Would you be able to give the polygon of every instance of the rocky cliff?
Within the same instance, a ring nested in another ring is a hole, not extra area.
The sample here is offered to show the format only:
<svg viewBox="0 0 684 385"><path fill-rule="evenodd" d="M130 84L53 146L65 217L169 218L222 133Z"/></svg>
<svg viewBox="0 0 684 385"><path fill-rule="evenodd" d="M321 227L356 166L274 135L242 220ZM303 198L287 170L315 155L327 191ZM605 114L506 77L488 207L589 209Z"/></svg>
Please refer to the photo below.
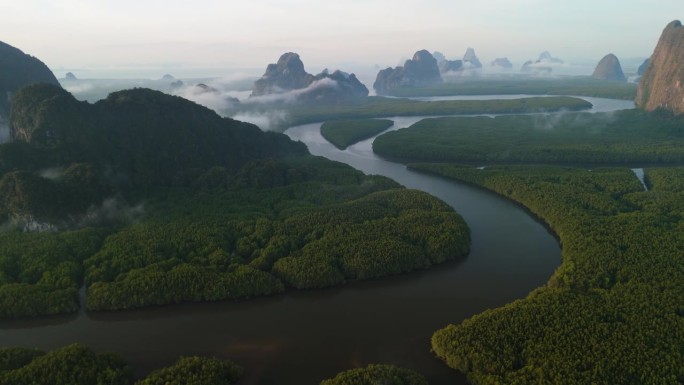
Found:
<svg viewBox="0 0 684 385"><path fill-rule="evenodd" d="M305 71L303 63L297 53L289 52L281 55L277 63L268 65L266 71L262 77L255 82L251 96L259 96L290 91L307 87L313 80L313 76Z"/></svg>
<svg viewBox="0 0 684 385"><path fill-rule="evenodd" d="M367 87L360 82L354 74L350 74L339 70L334 71L331 75L327 69L314 76L312 83L302 92L298 96L299 101L332 103L342 101L365 97L369 94Z"/></svg>
<svg viewBox="0 0 684 385"><path fill-rule="evenodd" d="M513 65L508 58L504 57L505 58L497 58L490 63L490 66L494 68L503 69L507 70L513 68Z"/></svg>
<svg viewBox="0 0 684 385"><path fill-rule="evenodd" d="M395 88L404 86L413 87L427 86L442 83L440 72L436 59L426 50L420 50L415 53L412 59L406 61L403 67L388 68L380 71L377 76L373 86L378 94L385 94Z"/></svg>
<svg viewBox="0 0 684 385"><path fill-rule="evenodd" d="M9 114L10 105L9 105L12 94L22 87L35 83L41 82L59 85L58 81L54 75L45 64L35 57L28 55L16 48L0 41L0 122L7 119Z"/></svg>
<svg viewBox="0 0 684 385"><path fill-rule="evenodd" d="M74 81L78 80L76 76L71 72L67 72L65 75L64 80L67 81Z"/></svg>
<svg viewBox="0 0 684 385"><path fill-rule="evenodd" d="M599 62L596 67L594 72L591 77L602 80L621 81L625 81L627 80L622 70L619 60L615 55L611 53L603 57Z"/></svg>
<svg viewBox="0 0 684 385"><path fill-rule="evenodd" d="M445 74L451 72L455 72L461 70L463 66L463 60L448 60L443 53L439 52L440 51L436 51L431 54L437 62L439 70L441 74Z"/></svg>
<svg viewBox="0 0 684 385"><path fill-rule="evenodd" d="M482 68L482 65L475 53L474 49L469 47L464 55L463 60L464 67L469 68Z"/></svg>
<svg viewBox="0 0 684 385"><path fill-rule="evenodd" d="M648 58L644 60L644 62L638 67L637 74L639 76L643 76L647 69L650 63L650 58Z"/></svg>
<svg viewBox="0 0 684 385"><path fill-rule="evenodd" d="M411 60L407 60L404 65L404 75L406 85L415 86L441 83L441 78L436 59L426 50L421 50L416 52Z"/></svg>
<svg viewBox="0 0 684 385"><path fill-rule="evenodd" d="M290 101L322 102L331 103L367 96L369 91L354 75L337 70L331 74L327 69L315 76L306 72L304 65L298 54L290 52L282 55L276 64L269 64L264 75L254 83L253 91L249 97L256 97L270 95L279 95Z"/></svg>
<svg viewBox="0 0 684 385"><path fill-rule="evenodd" d="M640 80L635 101L638 107L651 111L658 109L664 109L670 111L676 115L684 115L684 30L680 21L673 21L666 26L651 57L651 63Z"/></svg>

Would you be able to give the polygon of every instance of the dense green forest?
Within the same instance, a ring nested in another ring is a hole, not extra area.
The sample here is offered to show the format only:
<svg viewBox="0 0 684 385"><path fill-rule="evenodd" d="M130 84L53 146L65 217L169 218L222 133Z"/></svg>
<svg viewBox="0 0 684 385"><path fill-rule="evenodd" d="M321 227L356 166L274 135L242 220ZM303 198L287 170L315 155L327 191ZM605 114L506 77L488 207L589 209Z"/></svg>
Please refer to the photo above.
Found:
<svg viewBox="0 0 684 385"><path fill-rule="evenodd" d="M325 122L321 125L320 132L323 137L338 148L344 150L349 146L358 142L372 137L387 129L393 125L393 121L385 119L357 119L353 120L343 120L329 121Z"/></svg>
<svg viewBox="0 0 684 385"><path fill-rule="evenodd" d="M341 284L349 280L373 278L421 269L466 255L469 247L469 233L464 221L445 204L425 193L403 189L388 179L368 176L341 164L318 158L260 163L238 174L235 181L239 188L214 183L204 189L179 190L169 194L155 206L149 206L151 213L145 220L124 228L108 237L99 251L86 260L87 307L92 310L118 309L187 301L207 301L244 298L280 292L289 287L302 289L317 288ZM221 182L219 169L213 171L206 179ZM296 183L288 183L286 175L295 176Z"/></svg>
<svg viewBox="0 0 684 385"><path fill-rule="evenodd" d="M134 384L132 374L126 363L121 357L111 354L98 354L80 344L73 344L47 353L39 350L22 348L6 348L0 349L0 384L5 385L72 385L76 384L85 385L129 385Z"/></svg>
<svg viewBox="0 0 684 385"><path fill-rule="evenodd" d="M80 344L74 344L48 352L24 348L0 348L0 385L166 385L232 385L242 376L242 369L231 362L208 357L183 357L172 366L155 371L139 381L134 381L131 369L120 356L112 354L98 354Z"/></svg>
<svg viewBox="0 0 684 385"><path fill-rule="evenodd" d="M0 319L72 312L79 310L79 288L86 286L85 306L91 310L112 310L182 302L240 299L283 292L286 288L309 289L342 284L349 280L368 279L411 271L465 256L469 249L469 228L449 206L425 193L404 189L387 178L367 176L349 166L309 155L302 143L292 141L283 134L262 132L255 126L219 117L216 113L186 100L143 89L118 92L93 105L77 101L63 89L47 85L34 85L18 92L12 106L12 142L0 146L0 218L5 225L0 237Z"/></svg>
<svg viewBox="0 0 684 385"><path fill-rule="evenodd" d="M322 381L319 385L428 385L427 380L421 375L409 369L401 368L390 365L373 364L363 368L352 369L338 374L333 378Z"/></svg>
<svg viewBox="0 0 684 385"><path fill-rule="evenodd" d="M0 348L0 385L192 385L229 385L238 383L243 373L243 369L232 362L211 357L181 357L173 365L156 370L141 379L134 379L132 369L122 357L112 353L99 354L80 344L74 344L47 352L41 350L15 347L11 348ZM376 365L340 372L333 378L321 381L321 385L428 385L427 380L421 375L411 370L390 365Z"/></svg>
<svg viewBox="0 0 684 385"><path fill-rule="evenodd" d="M637 84L633 83L601 80L590 77L538 78L533 77L527 78L518 77L514 78L501 77L493 79L469 79L443 83L438 85L417 88L407 87L394 89L390 91L391 96L404 97L434 96L473 95L516 95L520 94L537 95L569 95L599 97L615 99L632 100L636 97Z"/></svg>
<svg viewBox="0 0 684 385"><path fill-rule="evenodd" d="M143 379L135 383L135 385L226 385L235 384L242 375L243 369L231 362L209 357L182 357L173 365L153 372Z"/></svg>
<svg viewBox="0 0 684 385"><path fill-rule="evenodd" d="M373 143L373 151L384 157L406 161L449 162L484 164L495 163L556 163L579 164L633 164L684 163L684 120L663 114L652 114L637 110L624 110L611 113L571 113L556 115L516 115L491 117L450 117L425 119L407 128L382 134Z"/></svg>
<svg viewBox="0 0 684 385"><path fill-rule="evenodd" d="M229 112L233 114L240 112L255 113L266 113L280 109L287 112L287 118L281 122L281 130L292 126L331 120L354 119L366 119L399 116L427 116L481 114L528 113L534 112L577 111L590 109L592 104L582 99L564 96L555 97L537 97L521 99L501 100L460 100L438 101L421 101L397 98L377 97L367 97L351 102L334 104L280 105L275 104L253 105L244 110Z"/></svg>
<svg viewBox="0 0 684 385"><path fill-rule="evenodd" d="M497 166L481 169L445 164L412 164L410 168L485 187L520 203L546 222L558 236L563 247L563 262L547 285L532 292L526 298L475 316L457 325L451 325L433 334L432 345L434 352L450 366L466 373L474 384L675 384L684 382L684 271L681 267L684 253L684 168L658 168L645 170L651 190L645 191L630 169L614 168L579 169L544 166Z"/></svg>

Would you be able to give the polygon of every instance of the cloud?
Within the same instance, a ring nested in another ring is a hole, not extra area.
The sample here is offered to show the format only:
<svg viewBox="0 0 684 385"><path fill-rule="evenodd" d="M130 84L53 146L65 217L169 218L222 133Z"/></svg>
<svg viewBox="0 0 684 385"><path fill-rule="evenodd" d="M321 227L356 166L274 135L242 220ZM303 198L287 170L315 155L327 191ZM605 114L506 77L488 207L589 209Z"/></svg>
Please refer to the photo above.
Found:
<svg viewBox="0 0 684 385"><path fill-rule="evenodd" d="M235 97L231 97L226 93L220 91L214 87L203 84L184 86L173 91L171 93L209 108L215 111L219 114L225 116L228 110L234 109L238 102Z"/></svg>
<svg viewBox="0 0 684 385"><path fill-rule="evenodd" d="M41 177L54 181L55 181L61 178L64 171L64 167L52 167L54 168L50 168L44 169L38 172Z"/></svg>
<svg viewBox="0 0 684 385"><path fill-rule="evenodd" d="M305 88L298 89L260 96L252 97L244 101L245 104L256 103L264 103L281 102L290 103L297 102L303 96L314 91L327 88L339 88L338 82L330 78L326 77L315 81Z"/></svg>
<svg viewBox="0 0 684 385"><path fill-rule="evenodd" d="M287 121L288 116L286 112L281 110L276 110L262 113L250 112L242 112L232 116L230 118L237 120L254 124L265 131L280 127Z"/></svg>
<svg viewBox="0 0 684 385"><path fill-rule="evenodd" d="M144 214L144 206L142 203L132 206L118 198L106 198L100 206L92 206L77 222L77 227L89 226L94 224L107 223L118 223L122 222L130 224L139 222Z"/></svg>
<svg viewBox="0 0 684 385"><path fill-rule="evenodd" d="M94 84L89 82L84 82L72 83L74 84L63 82L62 85L64 89L71 93L75 95L92 91L96 88Z"/></svg>

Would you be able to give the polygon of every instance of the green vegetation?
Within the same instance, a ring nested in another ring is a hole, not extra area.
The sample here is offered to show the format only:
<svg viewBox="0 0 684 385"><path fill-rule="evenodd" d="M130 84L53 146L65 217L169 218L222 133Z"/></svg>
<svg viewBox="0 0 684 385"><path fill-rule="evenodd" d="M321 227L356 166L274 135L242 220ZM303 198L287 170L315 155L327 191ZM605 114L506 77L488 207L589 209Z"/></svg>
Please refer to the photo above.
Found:
<svg viewBox="0 0 684 385"><path fill-rule="evenodd" d="M148 90L120 91L93 105L79 102L59 87L36 85L18 91L12 106L13 142L0 146L0 219L7 225L0 237L0 319L73 312L79 308L78 290L86 285L86 307L91 310L113 310L183 302L240 299L283 292L287 288L309 289L342 284L348 280L369 279L411 271L465 256L469 248L469 232L463 220L443 203L425 193L403 189L387 178L366 176L348 166L309 155L304 146L278 133L265 133L252 125L221 118L212 111L183 99Z"/></svg>
<svg viewBox="0 0 684 385"><path fill-rule="evenodd" d="M270 162L257 164L237 176L233 183L247 183L248 187L214 186L209 190L197 188L171 193L154 208L148 219L123 229L107 238L101 249L86 261L87 307L92 310L108 310L191 301L209 301L244 298L281 292L288 287L307 289L341 284L349 280L373 278L421 269L466 255L469 247L469 233L465 224L448 206L425 193L399 188L393 181L380 177L368 177L348 167L319 158L314 161L298 159L283 163ZM298 175L296 183L287 183L286 175Z"/></svg>
<svg viewBox="0 0 684 385"><path fill-rule="evenodd" d="M358 142L372 137L387 129L393 125L393 121L384 119L379 120L375 119L367 119L365 120L350 120L328 121L322 124L320 131L323 137L338 148L344 150L349 146Z"/></svg>
<svg viewBox="0 0 684 385"><path fill-rule="evenodd" d="M444 83L430 87L412 88L407 87L395 89L390 92L391 96L406 97L434 96L477 95L514 95L518 94L539 95L569 95L599 97L628 100L635 100L637 85L633 83L600 80L589 77L545 78L533 78L517 77L519 78L478 79Z"/></svg>
<svg viewBox="0 0 684 385"><path fill-rule="evenodd" d="M234 384L242 374L242 369L231 362L207 357L182 357L173 366L156 371L140 381L135 382L130 369L122 358L113 354L97 354L80 344L74 344L45 353L36 349L16 348L8 348L0 349L0 385L169 385L227 385Z"/></svg>
<svg viewBox="0 0 684 385"><path fill-rule="evenodd" d="M593 105L585 100L569 97L560 96L556 97L540 97L506 100L462 100L440 101L420 101L405 99L378 97L367 97L352 102L333 104L287 105L270 104L266 105L252 105L243 110L229 112L267 113L275 109L286 109L288 118L282 123L281 129L285 129L291 126L333 120L367 119L397 116L423 116L446 115L491 114L525 113L538 112L549 112L565 110L576 111L590 109Z"/></svg>
<svg viewBox="0 0 684 385"><path fill-rule="evenodd" d="M120 356L113 354L98 354L79 344L74 344L48 352L18 347L0 349L0 385L182 385L230 385L238 382L243 373L243 369L232 362L211 357L182 357L171 366L154 371L142 379L135 381L130 367ZM427 385L428 383L423 376L411 370L388 365L370 365L365 368L353 369L340 373L334 378L322 381L320 385Z"/></svg>
<svg viewBox="0 0 684 385"><path fill-rule="evenodd" d="M408 128L386 133L376 138L373 144L373 151L384 157L406 161L449 162L472 163L559 163L582 164L629 164L684 163L684 120L661 115L651 114L637 110L625 110L612 113L573 113L557 115L522 115L490 117L457 117L424 119Z"/></svg>
<svg viewBox="0 0 684 385"><path fill-rule="evenodd" d="M98 250L106 234L104 230L83 229L76 231L67 231L59 233L49 232L32 233L13 231L0 234L0 318L10 318L75 312L79 309L78 292L83 280L83 261Z"/></svg>
<svg viewBox="0 0 684 385"><path fill-rule="evenodd" d="M183 186L209 168L220 165L234 172L251 160L307 153L305 145L291 141L285 135L262 131L254 125L223 118L206 108L181 98L146 89L136 89L111 93L108 98L91 105L85 102L78 102L72 95L58 87L41 83L21 89L13 98L11 122L14 127L13 140L18 143L1 153L0 166L7 165L16 169L33 172L50 167L67 168L75 163L90 164L97 178L103 178L115 191L147 188L153 186ZM28 159L18 158L27 153L31 155ZM7 167L1 171L14 171Z"/></svg>
<svg viewBox="0 0 684 385"><path fill-rule="evenodd" d="M684 172L682 168L646 169L646 175L652 189L646 192L629 169L584 169L519 166L494 166L482 170L461 166L441 164L413 164L410 168L485 187L522 204L545 221L559 237L563 247L563 262L546 286L536 290L527 297L500 308L487 311L457 325L451 325L435 333L431 341L434 352L450 366L466 373L474 384L631 384L677 384L684 380L684 285L684 271L681 266L684 243L684 187L681 182Z"/></svg>
<svg viewBox="0 0 684 385"><path fill-rule="evenodd" d="M427 380L421 375L409 369L401 368L390 365L371 364L364 368L352 369L338 374L333 378L322 381L320 385L428 385Z"/></svg>
<svg viewBox="0 0 684 385"><path fill-rule="evenodd" d="M75 344L46 353L32 349L18 348L8 348L0 349L0 385L131 385L133 381L131 373L126 364L120 357L109 354L97 354L81 345Z"/></svg>
<svg viewBox="0 0 684 385"><path fill-rule="evenodd" d="M183 357L176 362L173 366L155 371L142 380L135 383L135 385L228 385L236 383L238 379L242 376L242 368L229 361L225 361L214 358L202 357Z"/></svg>
<svg viewBox="0 0 684 385"><path fill-rule="evenodd" d="M39 82L43 82L60 85L54 75L46 65L38 59L24 53L20 50L1 41L0 42L0 77L0 121L8 117L11 94L22 87L31 84Z"/></svg>

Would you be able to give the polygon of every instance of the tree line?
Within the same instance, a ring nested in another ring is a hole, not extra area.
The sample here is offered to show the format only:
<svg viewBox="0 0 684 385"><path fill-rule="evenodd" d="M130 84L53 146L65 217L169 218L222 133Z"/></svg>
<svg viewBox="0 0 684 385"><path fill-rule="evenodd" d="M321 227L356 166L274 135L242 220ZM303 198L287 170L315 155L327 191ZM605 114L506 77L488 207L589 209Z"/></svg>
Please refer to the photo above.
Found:
<svg viewBox="0 0 684 385"><path fill-rule="evenodd" d="M451 325L436 332L432 338L433 351L450 366L464 372L475 384L552 383L578 384L679 383L684 377L684 307L684 271L680 268L684 246L684 190L679 178L684 174L683 168L658 168L645 170L652 190L645 191L630 169L612 168L579 169L544 166L494 166L483 169L443 164L413 164L412 168L487 188L522 204L549 224L561 240L563 261L546 286L536 289L525 298L475 316L457 325Z"/></svg>
<svg viewBox="0 0 684 385"><path fill-rule="evenodd" d="M491 117L453 117L424 119L407 128L382 134L373 142L373 151L381 156L405 162L450 162L474 164L556 163L571 164L629 164L684 163L684 126L681 119L635 110L625 110L612 113L571 113L559 115L515 115Z"/></svg>

